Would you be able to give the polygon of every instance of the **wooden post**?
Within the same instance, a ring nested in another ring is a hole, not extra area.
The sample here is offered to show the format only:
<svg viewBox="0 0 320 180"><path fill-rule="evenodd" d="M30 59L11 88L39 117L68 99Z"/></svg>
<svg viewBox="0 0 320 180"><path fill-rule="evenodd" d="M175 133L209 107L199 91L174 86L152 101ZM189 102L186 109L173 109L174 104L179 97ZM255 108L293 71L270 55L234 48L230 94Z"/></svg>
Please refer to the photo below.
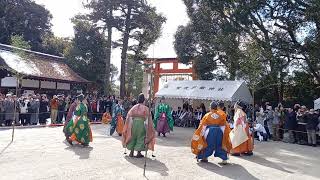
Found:
<svg viewBox="0 0 320 180"><path fill-rule="evenodd" d="M17 102L18 101L14 100L14 116L12 126L12 138L11 142L13 142L14 138L15 128L16 119L17 115L16 108L17 110ZM18 99L18 90L20 86L20 76L18 73L16 76L17 81L16 82L16 93L15 93Z"/></svg>

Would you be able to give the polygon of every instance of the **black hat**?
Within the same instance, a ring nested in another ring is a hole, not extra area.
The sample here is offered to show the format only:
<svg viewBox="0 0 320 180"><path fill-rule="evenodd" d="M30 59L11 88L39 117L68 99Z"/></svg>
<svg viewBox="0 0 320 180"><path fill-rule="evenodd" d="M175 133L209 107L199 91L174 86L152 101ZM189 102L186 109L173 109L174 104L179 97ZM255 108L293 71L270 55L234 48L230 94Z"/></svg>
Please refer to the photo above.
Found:
<svg viewBox="0 0 320 180"><path fill-rule="evenodd" d="M210 104L211 109L217 109L218 105L219 104L215 101L212 101Z"/></svg>
<svg viewBox="0 0 320 180"><path fill-rule="evenodd" d="M79 101L83 101L84 99L84 95L82 94L78 94L80 95L76 95L78 96L76 97Z"/></svg>
<svg viewBox="0 0 320 180"><path fill-rule="evenodd" d="M239 106L239 108L244 109L246 108L246 105L243 101L239 100L236 102L237 106Z"/></svg>

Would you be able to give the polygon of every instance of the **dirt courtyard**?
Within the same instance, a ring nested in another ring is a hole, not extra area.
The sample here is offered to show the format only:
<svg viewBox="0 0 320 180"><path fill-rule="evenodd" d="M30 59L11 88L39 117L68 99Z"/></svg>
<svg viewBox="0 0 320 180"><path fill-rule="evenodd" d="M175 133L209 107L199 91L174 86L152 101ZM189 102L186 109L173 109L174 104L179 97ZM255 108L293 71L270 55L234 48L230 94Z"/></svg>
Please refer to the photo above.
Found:
<svg viewBox="0 0 320 180"><path fill-rule="evenodd" d="M124 154L124 150L121 145L121 138L115 135L112 137L106 135L107 125L92 125L94 140L87 149L76 145L71 147L65 143L62 131L62 127L50 128L38 128L16 129L15 134L15 139L11 144L11 130L0 129L0 179L7 180L68 179L90 179L94 180L123 179L181 179L185 180L190 179L239 179L243 180L272 179L287 179L293 180L297 179L306 180L320 179L320 148L317 148L292 144L287 144L280 142L256 142L255 147L254 156L250 157L230 157L231 164L226 166L219 165L220 159L211 158L207 164L197 163L190 149L190 139L194 129L182 128L175 128L173 132L166 138L161 137L157 139L156 151L154 152L155 158L151 157L151 152L148 153L146 177L143 176L143 171L144 159L130 158Z"/></svg>

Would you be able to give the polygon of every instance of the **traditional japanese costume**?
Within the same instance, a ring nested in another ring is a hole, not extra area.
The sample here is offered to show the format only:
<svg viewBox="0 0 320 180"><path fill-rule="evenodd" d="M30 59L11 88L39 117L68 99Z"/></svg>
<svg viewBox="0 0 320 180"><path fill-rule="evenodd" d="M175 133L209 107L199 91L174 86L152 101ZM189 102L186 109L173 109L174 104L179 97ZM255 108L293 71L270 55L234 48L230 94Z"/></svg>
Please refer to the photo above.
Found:
<svg viewBox="0 0 320 180"><path fill-rule="evenodd" d="M164 103L161 103L157 106L155 114L154 123L155 129L156 129L158 133L162 133L164 134L169 132L173 130L174 122L171 112L171 109L169 105Z"/></svg>
<svg viewBox="0 0 320 180"><path fill-rule="evenodd" d="M214 156L222 159L223 160L227 160L228 156L227 155L231 148L231 144L229 136L230 130L231 132L229 125L226 120L226 116L224 112L219 110L212 110L208 113L202 119L198 128L195 132L192 138L191 145L191 149L193 154L197 155L197 158L200 159L208 158L210 156L214 153Z"/></svg>
<svg viewBox="0 0 320 180"><path fill-rule="evenodd" d="M155 139L155 130L153 126L152 118L148 107L147 107L142 104L137 104L130 109L127 116L123 131L123 142L122 140L123 147L127 148L129 150L134 151L144 151L148 149L154 151Z"/></svg>
<svg viewBox="0 0 320 180"><path fill-rule="evenodd" d="M232 148L231 153L233 154L252 153L253 149L253 139L252 135L249 130L249 125L247 121L247 117L245 112L241 109L238 109L235 113L234 120L234 124L233 126L234 128L230 134L230 136L232 144Z"/></svg>
<svg viewBox="0 0 320 180"><path fill-rule="evenodd" d="M81 102L76 108L74 115L70 121L69 122L66 128L67 133L70 135L70 140L75 141L83 145L88 145L90 141L91 143L92 141L92 133L87 115L88 110L86 105L85 104Z"/></svg>
<svg viewBox="0 0 320 180"><path fill-rule="evenodd" d="M124 123L123 117L124 111L123 107L120 105L118 104L113 107L112 118L111 124L110 135L112 135L116 130L117 132L121 137L122 134Z"/></svg>

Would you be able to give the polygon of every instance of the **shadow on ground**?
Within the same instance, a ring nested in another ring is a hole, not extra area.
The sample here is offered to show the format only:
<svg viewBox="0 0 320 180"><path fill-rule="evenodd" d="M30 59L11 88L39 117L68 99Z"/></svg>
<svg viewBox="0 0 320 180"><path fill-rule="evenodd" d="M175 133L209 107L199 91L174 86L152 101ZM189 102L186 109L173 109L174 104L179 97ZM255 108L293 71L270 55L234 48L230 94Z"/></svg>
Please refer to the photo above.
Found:
<svg viewBox="0 0 320 180"><path fill-rule="evenodd" d="M242 166L238 164L230 164L223 166L219 166L215 164L210 162L206 163L200 163L202 162L198 163L198 166L219 175L232 179L239 179L254 180L258 180L258 178L257 178L251 174Z"/></svg>
<svg viewBox="0 0 320 180"><path fill-rule="evenodd" d="M2 150L1 149L0 156L8 149L13 142L14 141L10 141Z"/></svg>
<svg viewBox="0 0 320 180"><path fill-rule="evenodd" d="M147 162L146 171L151 171L159 173L162 176L168 176L168 172L169 170L165 164L155 159L153 159L147 158ZM126 156L125 155L125 159L130 163L142 169L141 173L143 173L144 166L145 160L145 158L137 158Z"/></svg>
<svg viewBox="0 0 320 180"><path fill-rule="evenodd" d="M90 153L93 149L93 147L84 147L81 145L77 145L79 144L71 146L65 141L63 142L65 143L69 146L64 149L67 150L72 151L76 154L75 155L79 156L79 159L89 159L90 155Z"/></svg>
<svg viewBox="0 0 320 180"><path fill-rule="evenodd" d="M284 168L284 167L279 165L279 164L272 162L264 158L259 155L255 154L254 156L247 157L243 156L245 157L241 157L246 160L263 166L279 170L280 171L292 174L294 172L289 171L285 169Z"/></svg>

